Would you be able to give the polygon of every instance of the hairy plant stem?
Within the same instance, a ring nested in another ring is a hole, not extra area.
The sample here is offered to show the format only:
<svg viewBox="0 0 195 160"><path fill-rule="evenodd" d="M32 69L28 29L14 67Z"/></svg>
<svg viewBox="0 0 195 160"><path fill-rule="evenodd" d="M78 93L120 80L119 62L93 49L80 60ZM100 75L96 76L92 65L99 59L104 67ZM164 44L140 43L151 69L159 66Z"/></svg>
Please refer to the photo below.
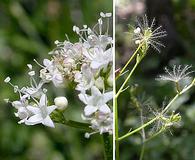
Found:
<svg viewBox="0 0 195 160"><path fill-rule="evenodd" d="M186 92L190 89L195 85L195 77L191 84L187 87L184 88L181 92L176 95L175 96L169 103L161 113L162 114L166 113L170 108L175 101L178 97ZM159 116L161 115L154 117L153 119L143 125L132 131L128 133L127 133L124 135L118 138L119 141L124 139L139 131L148 126L161 117Z"/></svg>
<svg viewBox="0 0 195 160"><path fill-rule="evenodd" d="M113 154L112 147L113 149L112 144L110 139L110 135L108 133L104 133L102 136L103 141L104 145L104 148L105 160L113 160Z"/></svg>
<svg viewBox="0 0 195 160"><path fill-rule="evenodd" d="M140 49L142 45L141 43L133 54L125 65L121 70L117 76L116 76L115 80L117 80L125 70L131 61L133 60Z"/></svg>

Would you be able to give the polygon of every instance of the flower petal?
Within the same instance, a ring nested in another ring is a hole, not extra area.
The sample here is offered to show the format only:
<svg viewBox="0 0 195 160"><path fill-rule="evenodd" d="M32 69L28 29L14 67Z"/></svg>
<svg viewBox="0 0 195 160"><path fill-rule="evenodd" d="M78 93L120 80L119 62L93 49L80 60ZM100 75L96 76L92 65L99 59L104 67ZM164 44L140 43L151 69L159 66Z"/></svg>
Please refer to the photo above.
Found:
<svg viewBox="0 0 195 160"><path fill-rule="evenodd" d="M103 94L104 99L104 103L106 103L112 99L113 97L113 91L108 92Z"/></svg>
<svg viewBox="0 0 195 160"><path fill-rule="evenodd" d="M84 110L85 115L88 116L92 115L93 113L97 111L97 108L93 106L92 106L89 105L85 107Z"/></svg>
<svg viewBox="0 0 195 160"><path fill-rule="evenodd" d="M43 62L44 66L48 67L52 65L52 61L48 60L49 59L44 59Z"/></svg>
<svg viewBox="0 0 195 160"><path fill-rule="evenodd" d="M96 86L92 86L91 91L92 96L101 96L102 95L98 88Z"/></svg>
<svg viewBox="0 0 195 160"><path fill-rule="evenodd" d="M48 107L47 106L48 115L52 113L57 107L58 106L53 105Z"/></svg>
<svg viewBox="0 0 195 160"><path fill-rule="evenodd" d="M26 108L31 112L34 114L39 114L41 112L39 108L31 106L27 106Z"/></svg>
<svg viewBox="0 0 195 160"><path fill-rule="evenodd" d="M87 105L88 104L89 96L87 94L83 94L81 92L78 96L81 101L85 104Z"/></svg>
<svg viewBox="0 0 195 160"><path fill-rule="evenodd" d="M24 122L26 123L24 124L29 125L34 125L40 123L42 123L40 122L44 119L41 117L41 114L37 114L32 116Z"/></svg>
<svg viewBox="0 0 195 160"><path fill-rule="evenodd" d="M50 117L48 115L42 122L43 125L50 127L55 128L54 124Z"/></svg>
<svg viewBox="0 0 195 160"><path fill-rule="evenodd" d="M23 104L19 101L13 101L12 104L12 106L16 108L16 109L20 109L18 108L23 107Z"/></svg>
<svg viewBox="0 0 195 160"><path fill-rule="evenodd" d="M47 106L47 98L45 94L43 94L40 99L40 103L39 101L40 105L40 107L45 106Z"/></svg>
<svg viewBox="0 0 195 160"><path fill-rule="evenodd" d="M99 111L105 114L111 113L111 111L109 107L107 107L109 106L105 104L105 105L100 106L99 110L101 110Z"/></svg>
<svg viewBox="0 0 195 160"><path fill-rule="evenodd" d="M91 66L92 69L97 69L99 68L104 64L96 61L92 61L90 66Z"/></svg>

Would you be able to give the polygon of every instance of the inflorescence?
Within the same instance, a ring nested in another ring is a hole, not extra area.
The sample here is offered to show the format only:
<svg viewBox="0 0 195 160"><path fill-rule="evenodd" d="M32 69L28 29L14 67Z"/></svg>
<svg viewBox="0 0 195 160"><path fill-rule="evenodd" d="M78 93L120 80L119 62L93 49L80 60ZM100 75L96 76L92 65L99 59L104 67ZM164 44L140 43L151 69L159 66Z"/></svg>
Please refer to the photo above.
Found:
<svg viewBox="0 0 195 160"><path fill-rule="evenodd" d="M109 20L111 16L111 13L101 13L97 23L93 28L89 28L87 25L83 25L83 29L76 26L73 27L73 31L79 36L78 42L73 43L68 40L61 42L57 40L55 41L56 47L53 51L49 52L52 58L43 60L43 65L34 60L41 68L39 73L34 72L32 64L28 64L30 81L30 86L27 86L20 88L9 81L11 80L8 76L4 81L9 84L14 88L14 92L19 94L19 100L13 101L6 99L7 102L10 102L17 111L14 115L20 119L19 123L23 123L27 125L33 125L41 123L42 124L50 127L54 127L54 124L51 118L50 114L55 110L63 111L68 105L68 100L64 97L56 97L54 101L54 105L48 106L47 103L47 93L46 84L51 82L56 87L66 87L67 83L72 83L76 84L75 90L79 91L78 97L85 105L82 118L90 123L90 127L95 131L91 133L86 133L87 137L95 133L107 133L112 134L113 130L112 126L113 120L112 110L108 103L113 97L112 87L113 79L112 75L113 67L112 56L113 43L112 38L109 34ZM39 75L39 81L38 83L35 77L35 76ZM106 32L102 32L106 29Z"/></svg>

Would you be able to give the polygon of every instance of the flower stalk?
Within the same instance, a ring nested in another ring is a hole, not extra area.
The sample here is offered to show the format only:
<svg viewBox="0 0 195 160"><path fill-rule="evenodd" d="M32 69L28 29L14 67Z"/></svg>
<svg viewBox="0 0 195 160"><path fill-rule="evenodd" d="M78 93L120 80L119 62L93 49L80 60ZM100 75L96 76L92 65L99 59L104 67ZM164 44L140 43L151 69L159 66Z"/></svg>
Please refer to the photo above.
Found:
<svg viewBox="0 0 195 160"><path fill-rule="evenodd" d="M142 45L141 43L137 48L135 52L133 54L125 65L121 70L117 76L116 76L115 80L117 80L122 74L126 69L127 67L135 57L138 52L140 49Z"/></svg>
<svg viewBox="0 0 195 160"><path fill-rule="evenodd" d="M110 138L111 137L108 133L104 133L102 136L103 141L104 145L104 150L105 154L104 152L105 156L105 160L113 160L113 152L112 147L113 149L112 144Z"/></svg>
<svg viewBox="0 0 195 160"><path fill-rule="evenodd" d="M116 156L116 160L119 160L119 140L118 139L119 135L117 134L119 134L118 123L118 109L117 98L116 96L114 100L115 102L115 142L116 154L115 152Z"/></svg>
<svg viewBox="0 0 195 160"><path fill-rule="evenodd" d="M86 123L79 122L71 120L68 120L66 119L61 111L56 111L54 112L53 112L51 116L53 121L56 123L62 124L67 126L72 127L77 129L87 131L85 132L90 132L94 131L90 128L90 124Z"/></svg>

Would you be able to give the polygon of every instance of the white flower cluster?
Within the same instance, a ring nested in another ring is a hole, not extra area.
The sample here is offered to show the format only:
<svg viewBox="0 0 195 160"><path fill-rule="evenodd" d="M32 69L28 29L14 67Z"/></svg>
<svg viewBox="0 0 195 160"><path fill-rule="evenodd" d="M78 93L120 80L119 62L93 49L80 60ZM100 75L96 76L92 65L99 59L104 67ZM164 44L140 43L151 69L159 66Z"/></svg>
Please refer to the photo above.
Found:
<svg viewBox="0 0 195 160"><path fill-rule="evenodd" d="M13 85L10 81L11 80L8 76L3 82L8 83L14 88L14 92L19 94L19 100L18 100L11 102L12 106L16 108L17 110L16 114L14 115L20 119L19 124L24 123L28 125L42 124L49 127L54 127L54 124L50 117L50 114L59 106L54 105L48 106L47 103L47 98L46 94L47 90L44 88L42 88L44 81L41 80L38 84L35 80L34 75L35 77L35 71L32 71L32 65L28 64L28 68L29 67L31 71L29 72L30 78L30 86L22 87L20 90L17 85ZM11 101L7 100L5 101L9 102Z"/></svg>
<svg viewBox="0 0 195 160"><path fill-rule="evenodd" d="M80 37L77 43L71 43L69 39L63 42L55 41L57 47L49 53L51 55L51 59L44 59L42 65L35 61L41 68L39 76L40 82L37 84L34 77L36 74L32 69L32 65L28 64L30 70L29 74L30 78L31 86L20 89L9 82L10 78L9 77L5 79L5 83L10 83L20 95L20 100L12 102L12 104L18 111L15 115L21 119L20 123L24 123L28 125L32 125L40 123L51 127L55 127L49 116L51 112L58 108L60 111L67 107L68 103L67 99L64 97L59 97L54 100L55 105L51 106L47 106L47 101L46 94L47 90L43 88L43 85L52 81L55 87L65 87L68 82L76 83L76 90L79 91L79 99L86 105L81 118L91 123L90 127L95 131L92 133L88 133L89 135L97 132L101 134L107 132L112 134L113 130L112 126L113 122L112 110L108 105L108 103L113 97L112 87L113 79L112 75L113 71L112 49L113 44L112 37L108 35L109 29L109 21L112 13L101 13L97 23L92 29L85 25L84 24L82 29L76 26L73 27L73 31ZM106 29L106 33L102 31Z"/></svg>

